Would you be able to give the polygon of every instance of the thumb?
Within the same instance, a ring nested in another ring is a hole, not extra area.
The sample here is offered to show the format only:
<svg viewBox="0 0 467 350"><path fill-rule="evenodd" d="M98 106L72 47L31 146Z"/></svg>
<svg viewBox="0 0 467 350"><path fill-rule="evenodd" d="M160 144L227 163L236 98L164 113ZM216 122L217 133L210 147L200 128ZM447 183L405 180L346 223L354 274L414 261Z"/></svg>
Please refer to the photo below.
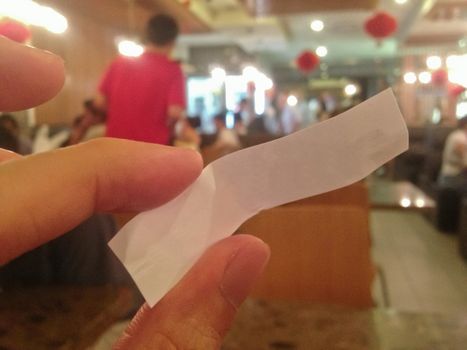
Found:
<svg viewBox="0 0 467 350"><path fill-rule="evenodd" d="M10 160L21 158L21 155L18 154L12 151L0 148L0 163Z"/></svg>
<svg viewBox="0 0 467 350"><path fill-rule="evenodd" d="M152 309L144 304L127 329L123 337L116 345L116 349L207 349L218 349L234 318L238 307L244 300L269 259L269 249L265 243L255 237L246 235L235 235L219 242L212 246L198 261L182 280Z"/></svg>

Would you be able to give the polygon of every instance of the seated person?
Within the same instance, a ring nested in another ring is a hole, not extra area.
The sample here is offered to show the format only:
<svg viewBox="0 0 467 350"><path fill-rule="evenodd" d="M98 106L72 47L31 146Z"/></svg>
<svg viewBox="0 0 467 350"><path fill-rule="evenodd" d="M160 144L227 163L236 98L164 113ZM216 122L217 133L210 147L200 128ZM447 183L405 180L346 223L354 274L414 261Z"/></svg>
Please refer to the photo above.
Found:
<svg viewBox="0 0 467 350"><path fill-rule="evenodd" d="M86 100L83 105L84 109L83 113L75 118L73 122L72 127L69 138L65 142L62 146L68 146L92 139L98 137L103 137L105 134L105 122L106 116L105 112L100 110L95 107L92 100Z"/></svg>
<svg viewBox="0 0 467 350"><path fill-rule="evenodd" d="M195 128L191 124L189 118L183 118L176 123L175 128L175 139L173 145L177 147L183 147L192 149L196 151L200 151L201 138Z"/></svg>
<svg viewBox="0 0 467 350"><path fill-rule="evenodd" d="M202 153L205 164L208 164L213 161L229 153L231 153L240 149L241 145L237 132L233 129L227 129L225 120L226 118L226 112L217 114L214 118L214 122L216 127L216 139L213 144L208 146L204 147Z"/></svg>
<svg viewBox="0 0 467 350"><path fill-rule="evenodd" d="M444 148L442 161L442 165L438 181L441 186L446 187L450 187L463 190L467 184L467 115L458 121L457 129L450 134L447 139Z"/></svg>
<svg viewBox="0 0 467 350"><path fill-rule="evenodd" d="M20 131L19 125L16 119L12 115L8 114L0 115L0 125L7 130L16 138L18 143L16 152L20 154L25 155L32 153L32 144L31 140L27 137L21 134Z"/></svg>
<svg viewBox="0 0 467 350"><path fill-rule="evenodd" d="M228 151L234 151L240 148L240 142L236 131L232 129L228 129L226 126L226 112L217 114L214 118L215 126L216 126L217 134L216 140L214 144L215 147L226 150L228 154Z"/></svg>
<svg viewBox="0 0 467 350"><path fill-rule="evenodd" d="M7 128L0 124L0 148L1 148L15 152L18 152L19 145L18 144L18 140L11 131Z"/></svg>

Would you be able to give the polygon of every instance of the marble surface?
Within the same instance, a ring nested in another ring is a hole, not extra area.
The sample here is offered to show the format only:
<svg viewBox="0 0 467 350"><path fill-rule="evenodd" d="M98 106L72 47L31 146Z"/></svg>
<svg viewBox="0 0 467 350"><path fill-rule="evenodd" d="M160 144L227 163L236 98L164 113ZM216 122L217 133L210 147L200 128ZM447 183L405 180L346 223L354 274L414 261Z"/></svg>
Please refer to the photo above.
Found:
<svg viewBox="0 0 467 350"><path fill-rule="evenodd" d="M341 307L285 302L268 302L256 300L248 300L241 308L233 328L228 335L222 348L224 350L268 350L272 349L285 350L341 350L345 349L354 350L373 349L394 350L465 350L467 346L467 316L454 316L439 314L421 314L379 309L365 310L354 310Z"/></svg>
<svg viewBox="0 0 467 350"><path fill-rule="evenodd" d="M130 310L132 299L131 291L123 288L109 287L37 287L39 288L19 289L0 292L0 350L47 350L51 349L70 350L88 349L108 327L116 322Z"/></svg>

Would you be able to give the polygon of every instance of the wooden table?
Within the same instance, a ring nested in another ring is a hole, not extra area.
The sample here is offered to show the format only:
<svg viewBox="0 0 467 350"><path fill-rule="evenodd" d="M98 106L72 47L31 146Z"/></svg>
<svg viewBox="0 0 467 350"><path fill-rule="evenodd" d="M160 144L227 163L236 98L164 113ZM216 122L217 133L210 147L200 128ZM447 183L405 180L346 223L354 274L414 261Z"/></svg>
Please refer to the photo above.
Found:
<svg viewBox="0 0 467 350"><path fill-rule="evenodd" d="M465 350L467 342L467 316L454 316L435 314L421 314L378 309L366 310L358 310L334 306L315 305L306 303L278 302L268 302L256 300L248 300L241 308L233 328L225 340L222 350L364 350L427 350Z"/></svg>
<svg viewBox="0 0 467 350"><path fill-rule="evenodd" d="M436 207L435 201L414 185L407 181L401 181L395 182L386 180L370 178L368 182L370 201L371 207L375 209L384 209L409 210L422 211L431 210Z"/></svg>
<svg viewBox="0 0 467 350"><path fill-rule="evenodd" d="M44 287L40 288L19 289L6 292L0 292L0 349L14 349L29 350L56 349L65 350L89 348L108 327L128 313L132 304L132 296L130 291L126 289L113 287Z"/></svg>

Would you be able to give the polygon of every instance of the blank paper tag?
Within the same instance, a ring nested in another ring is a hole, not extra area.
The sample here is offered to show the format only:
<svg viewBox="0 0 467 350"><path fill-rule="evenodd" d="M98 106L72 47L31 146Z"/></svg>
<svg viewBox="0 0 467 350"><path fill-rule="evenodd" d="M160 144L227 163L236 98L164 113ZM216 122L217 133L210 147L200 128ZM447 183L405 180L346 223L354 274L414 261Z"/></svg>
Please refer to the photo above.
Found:
<svg viewBox="0 0 467 350"><path fill-rule="evenodd" d="M239 151L219 159L207 166L197 180L180 195L165 205L138 215L132 220L110 241L109 245L128 270L150 306L155 305L183 276L210 245L230 235L246 220L262 210L336 189L357 182L408 148L408 132L392 91L389 89L338 116L277 140Z"/></svg>

